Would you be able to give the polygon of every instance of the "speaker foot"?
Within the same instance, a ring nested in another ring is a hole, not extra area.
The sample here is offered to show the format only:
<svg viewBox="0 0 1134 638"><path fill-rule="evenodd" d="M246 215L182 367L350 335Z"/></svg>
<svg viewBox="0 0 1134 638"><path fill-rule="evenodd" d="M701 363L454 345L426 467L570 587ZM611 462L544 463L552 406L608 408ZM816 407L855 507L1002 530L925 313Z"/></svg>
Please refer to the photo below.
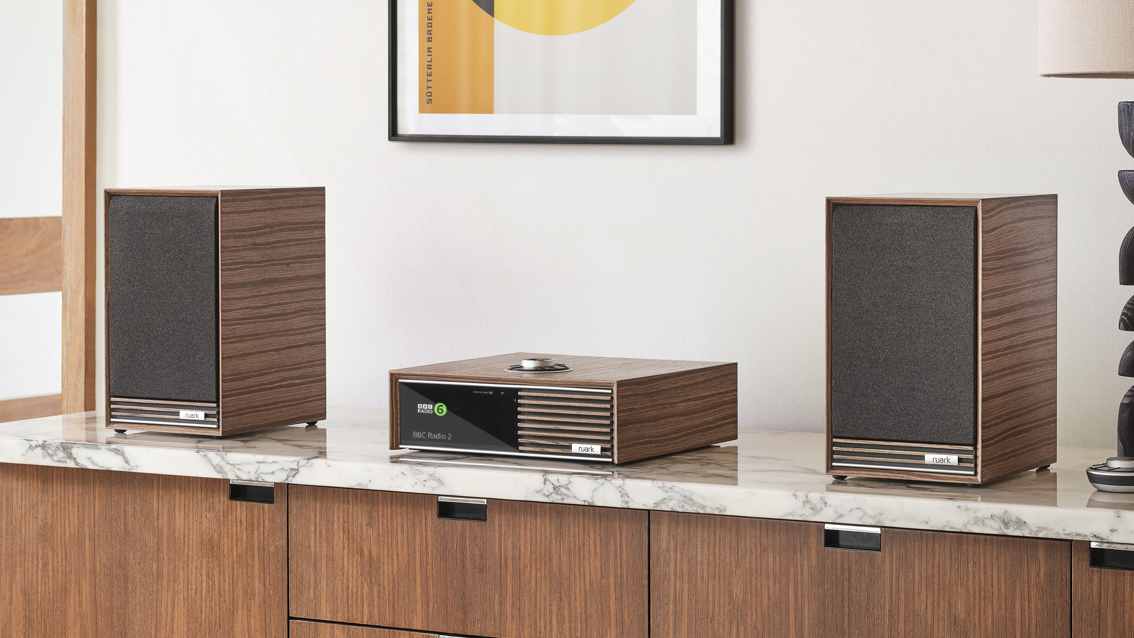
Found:
<svg viewBox="0 0 1134 638"><path fill-rule="evenodd" d="M119 434L124 434L128 431L124 429L115 429L114 431Z"/></svg>
<svg viewBox="0 0 1134 638"><path fill-rule="evenodd" d="M306 427L309 428L314 428L318 422L317 421L313 421L311 422L307 422Z"/></svg>
<svg viewBox="0 0 1134 638"><path fill-rule="evenodd" d="M832 475L833 480L844 481L849 477L847 475Z"/></svg>
<svg viewBox="0 0 1134 638"><path fill-rule="evenodd" d="M1045 471L1050 469L1050 464L1046 465L1036 468L1036 472Z"/></svg>
<svg viewBox="0 0 1134 638"><path fill-rule="evenodd" d="M982 484L966 484L966 487L971 488L981 488L982 486Z"/></svg>

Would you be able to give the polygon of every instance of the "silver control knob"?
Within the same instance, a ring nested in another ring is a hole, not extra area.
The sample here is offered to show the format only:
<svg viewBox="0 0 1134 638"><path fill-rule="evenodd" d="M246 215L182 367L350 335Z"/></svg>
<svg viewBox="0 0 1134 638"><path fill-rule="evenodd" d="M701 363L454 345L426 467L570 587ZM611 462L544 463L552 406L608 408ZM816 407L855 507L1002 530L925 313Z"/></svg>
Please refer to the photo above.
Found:
<svg viewBox="0 0 1134 638"><path fill-rule="evenodd" d="M531 370L535 369L548 368L554 366L554 362L552 358L526 358L521 360L521 367L526 370Z"/></svg>
<svg viewBox="0 0 1134 638"><path fill-rule="evenodd" d="M1110 457L1106 463L1107 467L1113 469L1134 470L1134 457Z"/></svg>

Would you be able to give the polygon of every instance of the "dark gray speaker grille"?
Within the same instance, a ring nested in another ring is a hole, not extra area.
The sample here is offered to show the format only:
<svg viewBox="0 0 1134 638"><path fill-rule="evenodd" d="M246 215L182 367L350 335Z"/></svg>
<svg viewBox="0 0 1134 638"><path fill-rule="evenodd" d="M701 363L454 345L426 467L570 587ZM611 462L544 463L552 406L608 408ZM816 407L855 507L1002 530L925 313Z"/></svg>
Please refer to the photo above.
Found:
<svg viewBox="0 0 1134 638"><path fill-rule="evenodd" d="M970 207L835 205L832 212L831 249L831 425L834 438L962 445L974 445L976 416L976 208Z"/></svg>
<svg viewBox="0 0 1134 638"><path fill-rule="evenodd" d="M107 218L107 307L109 390L113 397L206 402L217 402L217 201L215 197L114 196L110 199Z"/></svg>

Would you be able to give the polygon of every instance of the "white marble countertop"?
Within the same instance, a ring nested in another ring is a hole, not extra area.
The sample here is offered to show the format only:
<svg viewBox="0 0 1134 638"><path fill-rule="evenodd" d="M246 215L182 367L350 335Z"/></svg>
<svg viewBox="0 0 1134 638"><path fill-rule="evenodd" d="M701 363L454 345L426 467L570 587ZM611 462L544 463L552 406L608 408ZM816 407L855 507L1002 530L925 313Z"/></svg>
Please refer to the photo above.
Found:
<svg viewBox="0 0 1134 638"><path fill-rule="evenodd" d="M621 466L503 457L489 457L389 450L385 410L332 407L328 420L314 428L290 427L223 439L137 432L119 434L104 428L102 418L90 413L0 424L0 462L396 491L487 498L618 507L1008 535L1134 543L1134 494L1097 493L1086 480L1085 468L1114 454L1112 450L1060 447L1059 460L1049 471L1024 473L980 488L854 478L840 483L823 474L823 434L743 431L736 442Z"/></svg>

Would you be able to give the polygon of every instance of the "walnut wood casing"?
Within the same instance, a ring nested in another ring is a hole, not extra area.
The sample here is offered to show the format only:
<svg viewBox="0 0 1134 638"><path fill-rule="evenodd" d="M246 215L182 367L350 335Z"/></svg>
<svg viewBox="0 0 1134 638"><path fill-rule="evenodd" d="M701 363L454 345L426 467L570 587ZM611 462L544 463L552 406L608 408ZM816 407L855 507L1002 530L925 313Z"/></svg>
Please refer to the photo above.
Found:
<svg viewBox="0 0 1134 638"><path fill-rule="evenodd" d="M0 637L45 638L58 636L102 638L109 636L128 638L287 638L286 559L287 485L276 485L274 505L229 501L227 481L81 469L0 464L0 508L11 514L0 518L0 571L6 582L0 589Z"/></svg>
<svg viewBox="0 0 1134 638"><path fill-rule="evenodd" d="M614 396L613 462L624 463L735 440L738 426L737 363L727 363L552 355L553 360L573 368L569 372L545 374L505 372L506 368L525 358L549 356L527 353L501 355L390 371L390 426L391 450L400 447L399 408L399 380L411 380L534 385L553 387L610 389Z"/></svg>
<svg viewBox="0 0 1134 638"><path fill-rule="evenodd" d="M362 626L315 622L300 620L291 620L290 625L290 638L438 638L438 634L429 634Z"/></svg>
<svg viewBox="0 0 1134 638"><path fill-rule="evenodd" d="M151 190L107 189L105 207L109 211L111 198L119 195L217 197L218 219L219 426L213 429L193 427L125 423L109 424L113 427L212 436L223 436L326 419L325 219L325 188L233 189L197 189ZM112 402L108 383L106 402L108 412Z"/></svg>
<svg viewBox="0 0 1134 638"><path fill-rule="evenodd" d="M660 638L693 637L843 638L848 637L988 638L1017 637L1069 638L1070 632L1070 542L1008 537L881 529L881 551L859 551L824 547L823 524L661 512L651 512L651 635Z"/></svg>
<svg viewBox="0 0 1134 638"><path fill-rule="evenodd" d="M643 511L508 501L487 500L487 521L439 519L437 496L292 485L290 492L290 614L297 618L466 635L542 638L553 635L564 638L646 638L648 629L648 514Z"/></svg>
<svg viewBox="0 0 1134 638"><path fill-rule="evenodd" d="M221 429L223 435L326 419L326 362L324 188L251 191L221 191L219 208L220 248L220 345Z"/></svg>
<svg viewBox="0 0 1134 638"><path fill-rule="evenodd" d="M895 195L874 197L827 198L827 474L979 484L1056 462L1057 196ZM951 475L899 470L832 466L831 393L831 237L833 207L840 204L899 206L959 206L976 208L977 315L974 319L977 347L976 471L974 475Z"/></svg>

